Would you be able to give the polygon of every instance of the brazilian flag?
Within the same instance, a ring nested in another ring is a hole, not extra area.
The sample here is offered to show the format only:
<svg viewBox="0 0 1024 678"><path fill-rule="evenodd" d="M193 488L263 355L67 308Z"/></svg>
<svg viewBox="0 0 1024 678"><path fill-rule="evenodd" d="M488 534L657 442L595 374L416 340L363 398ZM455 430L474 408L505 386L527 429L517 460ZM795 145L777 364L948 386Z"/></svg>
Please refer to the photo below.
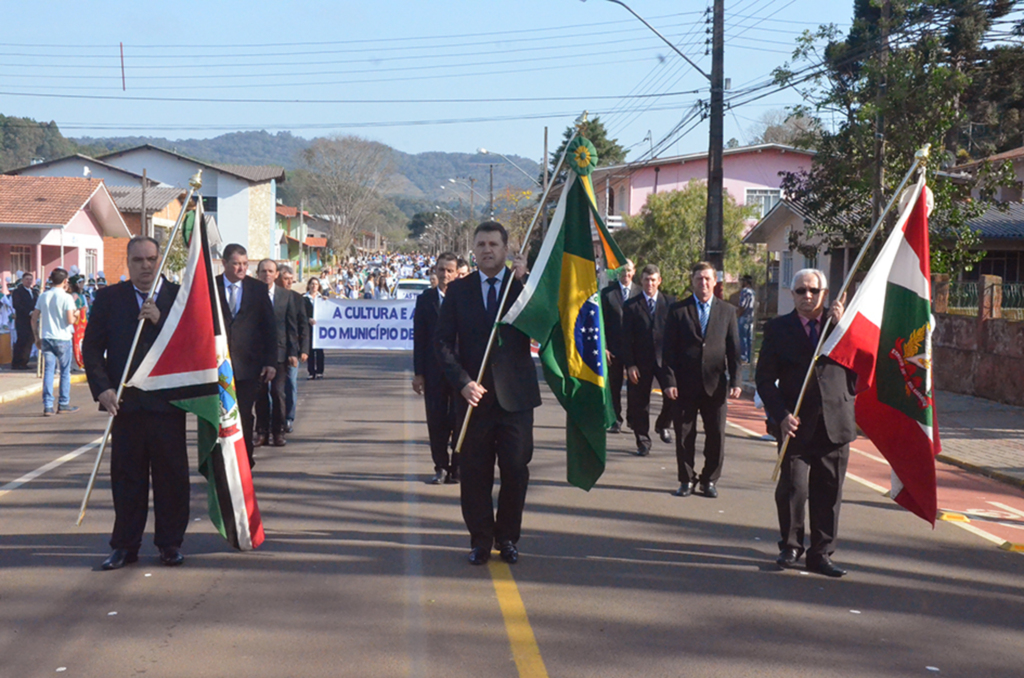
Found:
<svg viewBox="0 0 1024 678"><path fill-rule="evenodd" d="M617 269L626 261L598 214L590 175L597 162L596 150L588 140L578 136L569 146L567 157L571 171L525 289L500 322L510 324L541 344L540 357L547 382L567 413L566 440L568 482L585 490L591 489L604 471L606 459L606 430L614 420L609 392L603 320L596 271L595 250L601 250L607 270Z"/></svg>

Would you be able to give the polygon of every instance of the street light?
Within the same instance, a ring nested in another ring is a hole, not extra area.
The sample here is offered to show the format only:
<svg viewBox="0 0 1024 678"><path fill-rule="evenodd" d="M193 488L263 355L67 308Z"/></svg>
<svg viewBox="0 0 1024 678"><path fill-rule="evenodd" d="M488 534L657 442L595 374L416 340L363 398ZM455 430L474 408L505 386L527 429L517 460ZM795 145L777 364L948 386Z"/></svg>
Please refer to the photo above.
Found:
<svg viewBox="0 0 1024 678"><path fill-rule="evenodd" d="M487 197L476 191L472 184L465 181L449 178L447 182L454 184L460 184L470 189L471 193L470 197L471 203L471 213L474 213L473 194L479 195L482 199L487 200ZM493 217L493 201L490 202L490 216ZM470 181L475 181L475 179L471 179Z"/></svg>
<svg viewBox="0 0 1024 678"><path fill-rule="evenodd" d="M543 188L541 182L524 170L505 155L495 151L490 151L482 147L477 149L477 153L484 155L492 154L501 157L523 174L539 187Z"/></svg>

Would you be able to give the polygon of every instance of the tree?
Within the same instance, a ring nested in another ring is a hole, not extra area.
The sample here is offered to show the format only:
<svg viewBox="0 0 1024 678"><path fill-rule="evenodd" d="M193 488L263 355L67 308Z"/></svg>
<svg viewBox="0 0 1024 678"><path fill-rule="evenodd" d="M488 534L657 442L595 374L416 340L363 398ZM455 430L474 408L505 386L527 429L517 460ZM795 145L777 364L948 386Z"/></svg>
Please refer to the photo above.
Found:
<svg viewBox="0 0 1024 678"><path fill-rule="evenodd" d="M529 189L522 190L509 188L495 197L495 218L508 229L510 246L517 250L522 250L522 243L536 210L536 200L539 196Z"/></svg>
<svg viewBox="0 0 1024 678"><path fill-rule="evenodd" d="M928 142L932 146L930 165L956 155L959 130L970 121L966 97L980 70L983 37L994 19L1005 15L1013 5L1002 0L892 0L889 24L891 38L888 59L880 59L881 10L875 1L856 0L853 26L845 37L832 25L799 38L794 62L776 71L777 83L795 88L809 104L791 109L792 114L815 119L820 123L816 154L809 171L784 174L782 184L783 192L799 201L810 219L804 239L820 236L829 248L862 243L870 227L875 161L875 124L878 113L885 119L884 196L891 196L912 162L916 151ZM934 272L958 273L947 266L968 267L985 253L969 253L978 240L966 223L993 205L994 189L1012 179L1005 168L983 168L965 187L937 174L928 178L937 199L931 218ZM940 248L958 253L954 256L936 255ZM879 96L882 82L886 84L885 96ZM972 201L971 192L982 197Z"/></svg>
<svg viewBox="0 0 1024 678"><path fill-rule="evenodd" d="M619 144L617 139L609 139L607 131L597 115L583 125L582 135L591 141L594 145L598 155L598 166L601 167L622 164L628 151ZM549 171L552 175L552 181L559 183L564 182L565 169L558 178L554 176L556 166L575 130L575 126L568 126L564 133L562 141L558 148L551 154Z"/></svg>
<svg viewBox="0 0 1024 678"><path fill-rule="evenodd" d="M670 294L681 295L690 287L690 267L703 258L707 197L707 184L699 180L691 180L684 189L650 195L638 215L625 218L629 229L615 236L624 254L636 263L638 269L649 263L657 264L661 271L664 289ZM723 220L726 270L736 275L754 272L756 266L751 252L741 241L746 222L751 215L751 209L738 206L732 196L726 192L723 203Z"/></svg>
<svg viewBox="0 0 1024 678"><path fill-rule="evenodd" d="M379 192L393 172L392 149L385 145L354 136L339 136L331 138L318 138L301 155L305 170L303 194L294 196L304 199L307 209L327 219L331 226L331 247L336 253L346 252L351 246L355 235L362 230L373 230L374 226L380 227L386 201Z"/></svg>
<svg viewBox="0 0 1024 678"><path fill-rule="evenodd" d="M766 144L770 143L781 144L805 148L813 148L816 142L820 126L819 122L814 118L798 113L789 113L783 110L777 109L767 111L761 115L754 129L758 131L753 136L752 144Z"/></svg>

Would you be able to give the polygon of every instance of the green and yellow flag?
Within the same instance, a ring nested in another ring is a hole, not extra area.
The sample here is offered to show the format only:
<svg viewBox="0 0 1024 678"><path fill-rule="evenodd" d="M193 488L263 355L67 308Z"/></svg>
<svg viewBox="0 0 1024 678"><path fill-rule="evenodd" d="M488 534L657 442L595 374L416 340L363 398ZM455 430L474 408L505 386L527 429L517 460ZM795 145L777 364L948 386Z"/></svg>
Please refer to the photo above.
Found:
<svg viewBox="0 0 1024 678"><path fill-rule="evenodd" d="M570 145L567 156L571 172L525 289L501 321L515 327L541 344L540 355L546 381L567 413L566 441L568 482L585 490L591 489L604 471L606 459L606 430L615 419L611 406L606 360L604 330L596 271L595 250L602 251L607 269L617 269L625 263L625 259L598 214L590 174L597 163L596 149L588 140L578 136Z"/></svg>

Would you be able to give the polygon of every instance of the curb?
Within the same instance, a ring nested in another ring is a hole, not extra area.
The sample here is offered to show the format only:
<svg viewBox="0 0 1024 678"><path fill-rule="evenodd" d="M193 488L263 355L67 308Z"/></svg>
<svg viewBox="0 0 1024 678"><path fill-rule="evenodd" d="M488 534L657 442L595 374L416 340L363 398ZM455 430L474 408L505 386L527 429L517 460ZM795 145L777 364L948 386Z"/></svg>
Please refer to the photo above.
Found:
<svg viewBox="0 0 1024 678"><path fill-rule="evenodd" d="M39 382L32 385L0 394L0 404L6 404L33 395L42 393L42 379ZM84 374L71 374L71 385L87 381L87 376Z"/></svg>
<svg viewBox="0 0 1024 678"><path fill-rule="evenodd" d="M961 468L970 472L996 480L1000 482L1018 487L1024 489L1024 479L987 466L976 465L945 454L938 454L935 459Z"/></svg>

